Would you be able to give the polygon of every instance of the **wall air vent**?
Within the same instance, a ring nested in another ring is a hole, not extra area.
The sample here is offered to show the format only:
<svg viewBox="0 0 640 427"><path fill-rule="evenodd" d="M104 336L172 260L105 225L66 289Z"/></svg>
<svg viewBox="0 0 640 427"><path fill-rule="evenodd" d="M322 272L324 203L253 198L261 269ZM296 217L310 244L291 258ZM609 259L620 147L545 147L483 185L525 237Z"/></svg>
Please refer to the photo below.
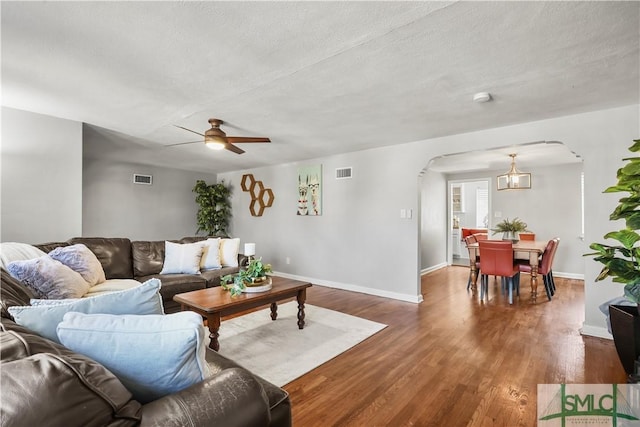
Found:
<svg viewBox="0 0 640 427"><path fill-rule="evenodd" d="M352 167L345 167L343 168L337 168L336 171L336 179L347 179L352 178Z"/></svg>
<svg viewBox="0 0 640 427"><path fill-rule="evenodd" d="M152 185L152 175L133 174L133 182L136 184Z"/></svg>

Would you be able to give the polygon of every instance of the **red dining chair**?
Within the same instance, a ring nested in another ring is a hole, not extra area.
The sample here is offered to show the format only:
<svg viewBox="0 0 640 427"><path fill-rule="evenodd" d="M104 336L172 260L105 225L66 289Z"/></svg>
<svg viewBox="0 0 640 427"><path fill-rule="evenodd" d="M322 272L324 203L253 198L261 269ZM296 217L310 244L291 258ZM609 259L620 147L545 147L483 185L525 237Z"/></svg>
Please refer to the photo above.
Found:
<svg viewBox="0 0 640 427"><path fill-rule="evenodd" d="M464 240L469 253L470 264L472 261L473 254L471 250L469 249L469 245L477 242L476 237L473 235L469 235L471 236L467 236ZM479 257L476 256L475 262L476 274L479 275L480 273L480 266ZM469 290L471 286L472 282L472 272L470 268L468 282L467 286L467 290Z"/></svg>
<svg viewBox="0 0 640 427"><path fill-rule="evenodd" d="M478 240L476 241L484 240L488 240L488 233L477 233L472 235Z"/></svg>
<svg viewBox="0 0 640 427"><path fill-rule="evenodd" d="M515 287L519 296L519 267L515 262L513 256L513 245L511 241L479 240L480 256L481 282L481 289L480 298L483 299L486 292L488 298L488 287L489 275L501 276L506 282L508 286L509 303L513 305L513 292Z"/></svg>
<svg viewBox="0 0 640 427"><path fill-rule="evenodd" d="M538 275L542 276L546 294L550 301L555 293L555 285L552 273L552 266L556 251L559 244L559 237L549 240L542 254L538 268ZM528 261L521 260L517 260L518 266L520 272L531 273L531 267Z"/></svg>

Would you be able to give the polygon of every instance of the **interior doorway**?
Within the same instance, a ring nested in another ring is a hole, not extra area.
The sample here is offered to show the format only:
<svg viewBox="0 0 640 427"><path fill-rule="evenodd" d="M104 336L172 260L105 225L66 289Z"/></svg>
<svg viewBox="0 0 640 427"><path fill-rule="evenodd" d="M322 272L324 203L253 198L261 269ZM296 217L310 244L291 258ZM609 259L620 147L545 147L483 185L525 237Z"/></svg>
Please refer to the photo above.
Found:
<svg viewBox="0 0 640 427"><path fill-rule="evenodd" d="M487 229L491 228L490 215L491 193L489 189L491 178L480 178L465 180L448 180L448 213L449 221L448 234L449 248L448 255L449 265L469 265L468 253L463 240L463 229Z"/></svg>

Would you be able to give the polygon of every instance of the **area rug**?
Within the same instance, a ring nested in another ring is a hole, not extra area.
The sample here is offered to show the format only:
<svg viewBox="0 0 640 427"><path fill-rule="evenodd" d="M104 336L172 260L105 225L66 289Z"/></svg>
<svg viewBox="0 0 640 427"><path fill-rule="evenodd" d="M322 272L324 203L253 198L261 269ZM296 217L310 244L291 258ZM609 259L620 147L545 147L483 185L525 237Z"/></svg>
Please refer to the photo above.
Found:
<svg viewBox="0 0 640 427"><path fill-rule="evenodd" d="M282 386L328 361L383 329L386 325L357 317L311 305L305 305L305 329L299 330L297 324L297 302L290 302L279 306L277 321L271 321L269 308L221 322L219 333L220 354L234 361L252 372L277 385Z"/></svg>

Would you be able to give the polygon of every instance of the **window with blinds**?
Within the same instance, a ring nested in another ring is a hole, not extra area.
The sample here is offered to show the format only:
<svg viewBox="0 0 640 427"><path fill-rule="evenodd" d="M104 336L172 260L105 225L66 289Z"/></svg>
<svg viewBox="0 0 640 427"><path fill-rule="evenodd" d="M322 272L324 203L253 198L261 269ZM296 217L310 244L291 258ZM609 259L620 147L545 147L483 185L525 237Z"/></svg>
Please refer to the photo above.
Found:
<svg viewBox="0 0 640 427"><path fill-rule="evenodd" d="M488 215L489 211L488 196L488 189L484 189L478 188L476 191L476 228L488 228Z"/></svg>

